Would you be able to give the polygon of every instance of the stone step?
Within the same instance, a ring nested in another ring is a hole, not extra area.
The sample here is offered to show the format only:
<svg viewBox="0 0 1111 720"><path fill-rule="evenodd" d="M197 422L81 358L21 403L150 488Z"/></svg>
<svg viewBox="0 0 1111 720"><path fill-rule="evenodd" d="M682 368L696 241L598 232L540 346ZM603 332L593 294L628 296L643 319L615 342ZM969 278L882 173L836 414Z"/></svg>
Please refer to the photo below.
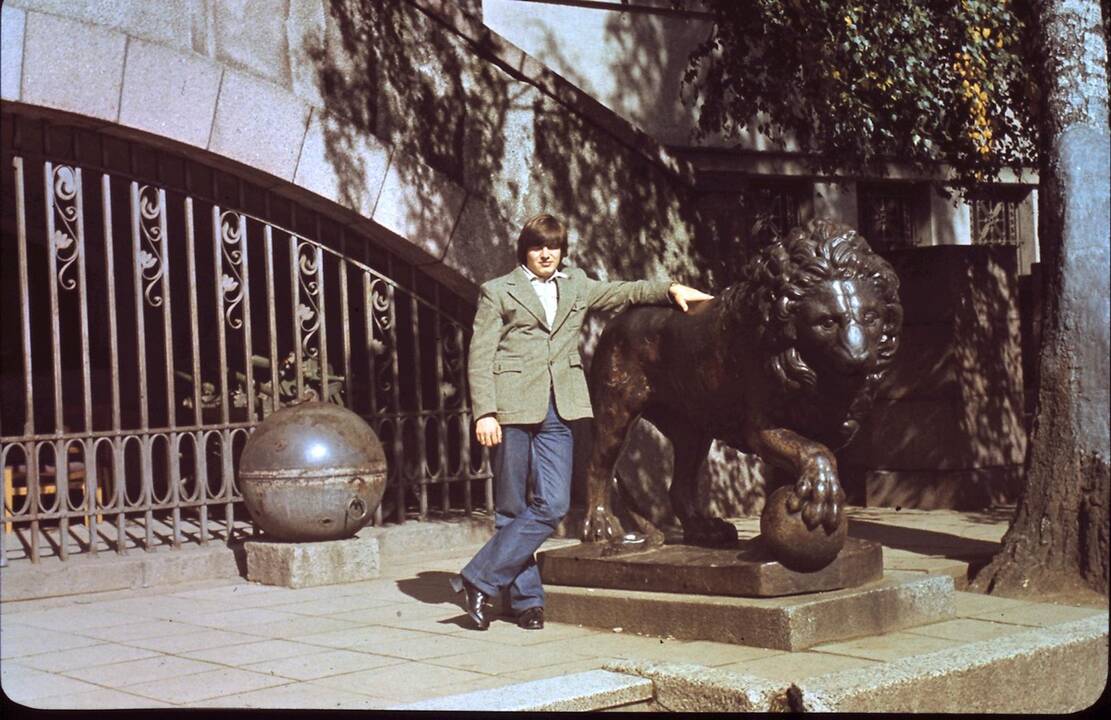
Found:
<svg viewBox="0 0 1111 720"><path fill-rule="evenodd" d="M1090 617L1049 626L1020 630L1008 636L978 641L932 652L916 654L873 666L832 672L792 681L775 681L739 672L690 664L630 660L605 665L609 671L650 679L653 684L653 701L648 709L667 709L673 712L760 712L788 710L817 712L1042 713L1069 713L1084 710L1098 702L1106 687L1108 675L1108 618L1103 612Z"/></svg>
<svg viewBox="0 0 1111 720"><path fill-rule="evenodd" d="M949 618L954 614L952 577L888 571L883 579L855 588L773 598L729 597L550 585L546 587L546 615L553 621L602 628L621 627L622 631L685 640L705 640L792 651L802 650L820 643L889 632Z"/></svg>
<svg viewBox="0 0 1111 720"><path fill-rule="evenodd" d="M652 682L648 679L602 670L595 670L448 696L398 706L390 709L411 711L510 711L527 712L625 710L644 709L652 697Z"/></svg>

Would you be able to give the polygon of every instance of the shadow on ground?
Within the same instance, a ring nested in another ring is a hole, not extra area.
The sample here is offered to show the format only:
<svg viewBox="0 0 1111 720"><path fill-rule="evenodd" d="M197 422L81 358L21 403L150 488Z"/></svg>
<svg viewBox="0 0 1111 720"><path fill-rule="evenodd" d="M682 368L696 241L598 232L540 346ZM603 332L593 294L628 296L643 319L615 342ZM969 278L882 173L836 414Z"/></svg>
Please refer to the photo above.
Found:
<svg viewBox="0 0 1111 720"><path fill-rule="evenodd" d="M970 538L932 530L895 526L886 524L850 519L848 531L852 537L879 542L885 547L938 556L965 561L989 560L1000 550L1000 543Z"/></svg>
<svg viewBox="0 0 1111 720"><path fill-rule="evenodd" d="M424 604L431 605L447 604L458 605L460 601L458 595L454 593L450 585L450 579L456 574L443 571L424 571L418 573L416 577L399 579L397 583L397 588L407 595ZM439 624L450 624L462 627L470 627L470 621L462 611L459 615L439 620Z"/></svg>

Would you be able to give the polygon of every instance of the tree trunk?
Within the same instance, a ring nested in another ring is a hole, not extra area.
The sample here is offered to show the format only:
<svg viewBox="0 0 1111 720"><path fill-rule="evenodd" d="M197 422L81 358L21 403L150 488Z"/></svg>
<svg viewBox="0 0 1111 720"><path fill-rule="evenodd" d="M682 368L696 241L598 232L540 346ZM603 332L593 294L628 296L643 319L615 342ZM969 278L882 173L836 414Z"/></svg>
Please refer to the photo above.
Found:
<svg viewBox="0 0 1111 720"><path fill-rule="evenodd" d="M1041 0L1037 5L1040 46L1040 75L1043 81L1039 205L1039 234L1045 271L1043 337L1038 366L1037 410L1026 465L1026 484L1000 553L974 578L973 589L1004 594L1043 593L1063 590L1078 582L1107 595L1109 575L1109 494L1111 487L1109 432L1109 357L1111 353L1108 270L1111 229L1111 153L1109 149L1107 48L1098 0Z"/></svg>

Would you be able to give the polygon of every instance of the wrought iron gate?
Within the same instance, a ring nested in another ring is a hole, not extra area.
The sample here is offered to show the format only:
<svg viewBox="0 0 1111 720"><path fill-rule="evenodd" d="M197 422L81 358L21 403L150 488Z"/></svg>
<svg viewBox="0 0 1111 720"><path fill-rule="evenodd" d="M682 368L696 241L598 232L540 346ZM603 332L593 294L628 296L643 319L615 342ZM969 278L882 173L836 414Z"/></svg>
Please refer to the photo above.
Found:
<svg viewBox="0 0 1111 720"><path fill-rule="evenodd" d="M464 354L473 307L366 236L245 180L173 154L81 129L6 114L4 118L3 258L0 363L0 461L4 474L3 532L0 536L0 560L116 551L232 539L249 531L235 480L239 451L252 428L274 409L308 397L344 404L366 418L384 444L389 464L388 489L374 523L461 513L492 505L488 460L470 433Z"/></svg>

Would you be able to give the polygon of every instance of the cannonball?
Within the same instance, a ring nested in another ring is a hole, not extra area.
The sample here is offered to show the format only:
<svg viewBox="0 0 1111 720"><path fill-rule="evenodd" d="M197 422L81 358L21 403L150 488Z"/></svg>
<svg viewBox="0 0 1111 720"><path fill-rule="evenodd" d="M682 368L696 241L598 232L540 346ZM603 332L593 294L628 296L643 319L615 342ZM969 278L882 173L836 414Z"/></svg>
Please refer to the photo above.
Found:
<svg viewBox="0 0 1111 720"><path fill-rule="evenodd" d="M387 465L381 443L369 425L356 413L334 404L312 401L281 408L264 419L249 437L240 456L238 477L244 502L254 522L274 539L298 542L345 539L353 536L369 522L385 491Z"/></svg>
<svg viewBox="0 0 1111 720"><path fill-rule="evenodd" d="M807 528L800 511L794 512L790 511L787 504L789 499L795 496L793 487L785 486L777 489L767 498L760 520L761 537L774 558L785 567L800 572L812 572L822 569L834 560L845 544L847 533L847 519L843 513L840 522L833 532L828 532L820 522L814 529Z"/></svg>

